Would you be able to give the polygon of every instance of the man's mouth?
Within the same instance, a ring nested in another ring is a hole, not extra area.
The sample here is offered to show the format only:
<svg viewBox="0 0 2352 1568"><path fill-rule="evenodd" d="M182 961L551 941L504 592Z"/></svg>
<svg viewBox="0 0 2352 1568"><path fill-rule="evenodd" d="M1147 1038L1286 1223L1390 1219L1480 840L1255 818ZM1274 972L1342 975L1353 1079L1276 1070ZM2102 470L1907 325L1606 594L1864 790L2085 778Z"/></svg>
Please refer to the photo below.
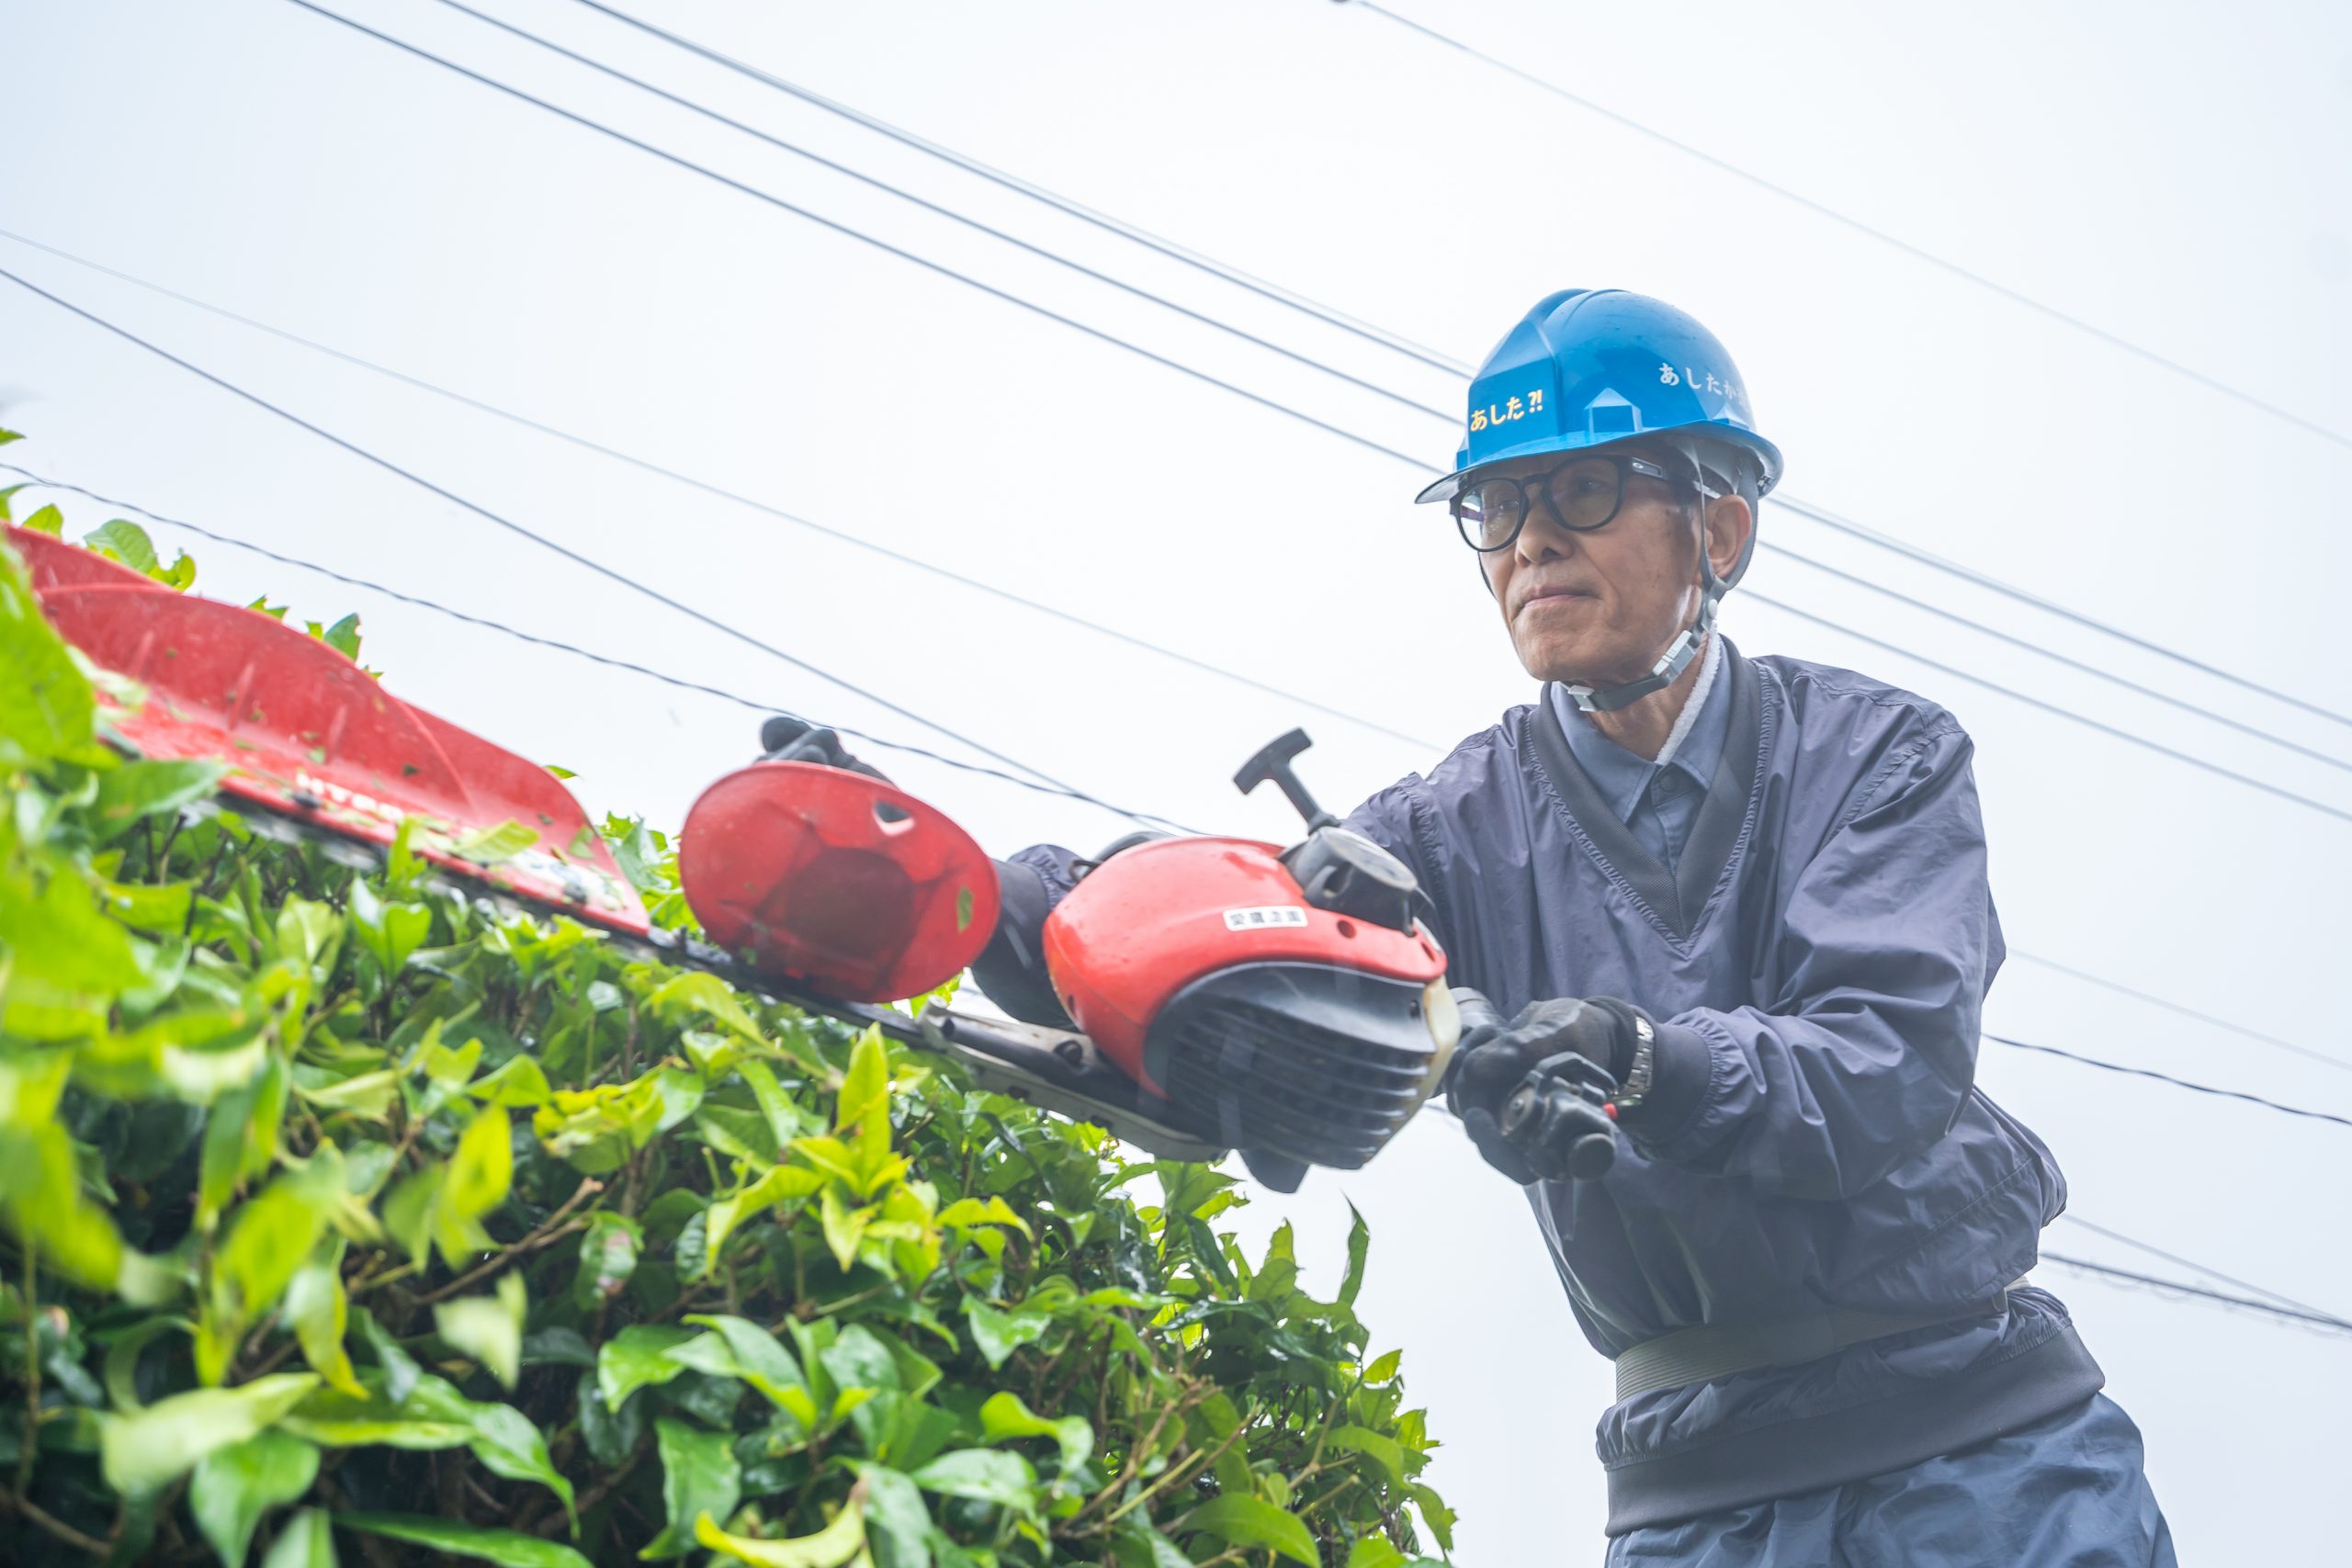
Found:
<svg viewBox="0 0 2352 1568"><path fill-rule="evenodd" d="M1537 588L1522 597L1519 607L1522 611L1541 602L1563 599L1591 599L1598 596L1588 590L1566 586Z"/></svg>

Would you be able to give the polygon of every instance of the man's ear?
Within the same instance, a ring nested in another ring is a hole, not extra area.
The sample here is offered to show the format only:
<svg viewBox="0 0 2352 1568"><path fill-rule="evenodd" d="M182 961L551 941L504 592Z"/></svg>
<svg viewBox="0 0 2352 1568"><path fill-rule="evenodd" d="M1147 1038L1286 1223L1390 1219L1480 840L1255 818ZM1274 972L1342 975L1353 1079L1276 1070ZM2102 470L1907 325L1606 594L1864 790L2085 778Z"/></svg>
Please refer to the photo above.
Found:
<svg viewBox="0 0 2352 1568"><path fill-rule="evenodd" d="M1747 548L1755 529L1755 512L1747 499L1734 493L1717 497L1708 503L1706 544L1710 562L1718 579L1728 579L1737 568Z"/></svg>

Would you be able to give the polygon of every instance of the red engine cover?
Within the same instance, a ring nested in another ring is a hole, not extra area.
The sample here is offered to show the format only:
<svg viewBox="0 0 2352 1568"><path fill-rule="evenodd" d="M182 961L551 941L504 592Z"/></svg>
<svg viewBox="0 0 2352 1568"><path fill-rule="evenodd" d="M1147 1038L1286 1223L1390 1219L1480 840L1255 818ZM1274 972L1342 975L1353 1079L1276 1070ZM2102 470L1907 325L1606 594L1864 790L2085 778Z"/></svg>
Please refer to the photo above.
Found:
<svg viewBox="0 0 2352 1568"><path fill-rule="evenodd" d="M1124 1070L1159 1093L1145 1066L1145 1034L1166 1000L1204 976L1236 964L1277 962L1325 964L1423 986L1445 974L1445 956L1424 929L1407 933L1310 906L1271 842L1202 835L1157 840L1122 852L1087 874L1050 914L1044 928L1045 958L1057 994L1077 1025Z"/></svg>

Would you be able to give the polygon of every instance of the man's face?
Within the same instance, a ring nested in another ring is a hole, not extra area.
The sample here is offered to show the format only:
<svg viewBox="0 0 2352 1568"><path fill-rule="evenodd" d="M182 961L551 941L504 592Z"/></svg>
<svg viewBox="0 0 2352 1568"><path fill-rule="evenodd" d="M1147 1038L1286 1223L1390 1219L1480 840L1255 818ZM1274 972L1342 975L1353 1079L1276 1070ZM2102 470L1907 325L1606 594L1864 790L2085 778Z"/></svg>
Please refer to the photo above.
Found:
<svg viewBox="0 0 2352 1568"><path fill-rule="evenodd" d="M1496 602L1524 668L1532 678L1603 687L1641 678L1698 611L1702 589L1692 510L1700 499L1692 489L1636 473L1627 477L1623 505L1613 519L1597 530L1575 533L1563 527L1548 504L1532 493L1527 521L1511 545L1480 558ZM1747 502L1734 495L1709 503L1710 548L1719 573L1729 572L1752 525ZM1495 465L1491 472L1525 479L1545 473L1569 459L1566 454L1549 454ZM1644 442L1615 446L1674 473L1688 471L1681 457Z"/></svg>

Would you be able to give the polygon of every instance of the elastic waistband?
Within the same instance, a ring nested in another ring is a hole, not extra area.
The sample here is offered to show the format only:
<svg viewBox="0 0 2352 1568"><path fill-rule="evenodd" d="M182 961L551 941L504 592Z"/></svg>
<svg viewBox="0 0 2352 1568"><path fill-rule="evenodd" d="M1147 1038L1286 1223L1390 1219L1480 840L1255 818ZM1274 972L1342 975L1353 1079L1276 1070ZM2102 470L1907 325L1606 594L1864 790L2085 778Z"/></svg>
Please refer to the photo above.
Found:
<svg viewBox="0 0 2352 1568"><path fill-rule="evenodd" d="M1945 1311L1920 1314L1886 1314L1835 1308L1767 1324L1701 1325L1668 1334L1634 1346L1615 1358L1615 1396L1620 1403L1643 1393L1722 1378L1761 1368L1793 1366L1818 1359L1856 1343L2002 1311L2011 1285L1999 1295L1959 1312Z"/></svg>
<svg viewBox="0 0 2352 1568"><path fill-rule="evenodd" d="M2103 1387L2104 1374L2070 1324L2026 1350L1866 1404L1762 1426L1669 1451L1622 1461L1608 1471L1609 1534L1613 1536L1892 1472L2007 1434L2083 1402Z"/></svg>

